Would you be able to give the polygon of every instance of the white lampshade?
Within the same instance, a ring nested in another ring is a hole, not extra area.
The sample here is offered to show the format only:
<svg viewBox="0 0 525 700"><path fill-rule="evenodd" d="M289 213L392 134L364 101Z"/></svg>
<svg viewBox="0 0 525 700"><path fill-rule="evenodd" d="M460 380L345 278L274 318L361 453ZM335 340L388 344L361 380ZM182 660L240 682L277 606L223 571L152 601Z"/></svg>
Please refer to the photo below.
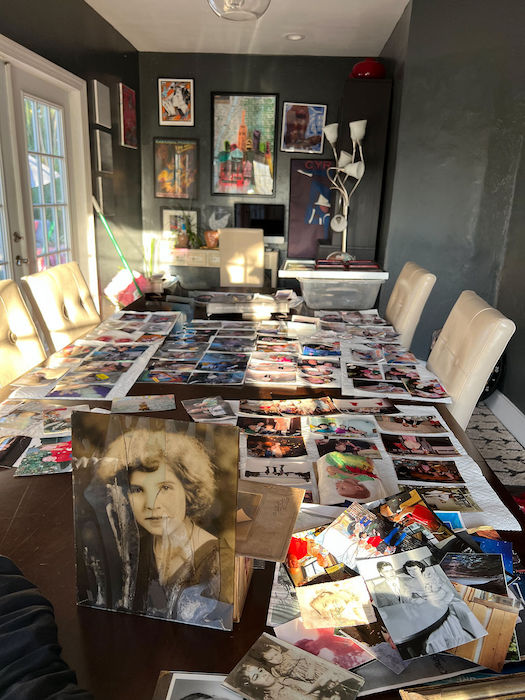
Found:
<svg viewBox="0 0 525 700"><path fill-rule="evenodd" d="M211 8L219 17L229 20L238 21L257 20L265 13L269 6L271 0L207 0Z"/></svg>
<svg viewBox="0 0 525 700"><path fill-rule="evenodd" d="M325 136L331 145L335 146L338 136L338 123L333 123L326 125L323 129Z"/></svg>
<svg viewBox="0 0 525 700"><path fill-rule="evenodd" d="M340 233L346 231L347 222L347 218L341 214L337 214L331 218L330 223L330 228L334 231Z"/></svg>
<svg viewBox="0 0 525 700"><path fill-rule="evenodd" d="M357 161L359 162L351 163L347 164L342 170L345 174L359 180L363 177L365 170L365 165L363 161Z"/></svg>
<svg viewBox="0 0 525 700"><path fill-rule="evenodd" d="M339 169L343 169L348 164L352 163L352 155L350 154L346 151L342 150L338 159L337 166Z"/></svg>
<svg viewBox="0 0 525 700"><path fill-rule="evenodd" d="M353 121L349 123L350 132L351 138L353 142L361 142L364 138L367 124L367 120L360 120L356 121Z"/></svg>

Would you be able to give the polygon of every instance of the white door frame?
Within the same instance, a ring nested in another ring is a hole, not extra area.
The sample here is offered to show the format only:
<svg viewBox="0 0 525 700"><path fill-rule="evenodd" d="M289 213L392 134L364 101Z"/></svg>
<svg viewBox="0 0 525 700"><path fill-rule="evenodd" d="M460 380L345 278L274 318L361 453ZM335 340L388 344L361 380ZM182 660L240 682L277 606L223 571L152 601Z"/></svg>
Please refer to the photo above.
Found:
<svg viewBox="0 0 525 700"><path fill-rule="evenodd" d="M74 173L69 166L69 178L75 207L71 211L71 238L73 254L85 277L97 308L99 308L98 274L94 222L93 216L88 114L87 87L84 80L0 34L0 60L24 70L43 80L57 85L67 91L71 126L69 133L70 152L74 165ZM15 182L6 182L6 194L12 195L9 200L16 203L16 215L20 228L24 227L24 214L20 179L17 174ZM7 123L13 123L14 112L11 93L7 105L0 105L0 119L5 116ZM9 145L11 153L4 152L4 157L11 157L14 163L21 163L15 139ZM25 237L26 231L19 231Z"/></svg>

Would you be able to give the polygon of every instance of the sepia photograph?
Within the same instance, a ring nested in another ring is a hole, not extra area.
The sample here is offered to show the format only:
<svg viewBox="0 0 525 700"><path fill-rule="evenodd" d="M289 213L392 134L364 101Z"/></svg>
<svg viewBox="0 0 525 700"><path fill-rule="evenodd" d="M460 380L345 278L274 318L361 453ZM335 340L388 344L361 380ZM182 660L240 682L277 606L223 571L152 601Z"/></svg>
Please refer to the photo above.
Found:
<svg viewBox="0 0 525 700"><path fill-rule="evenodd" d="M322 583L299 587L296 592L301 612L302 621L306 629L331 628L361 624L368 624L377 620L374 613L367 588L362 577L356 576L345 580Z"/></svg>

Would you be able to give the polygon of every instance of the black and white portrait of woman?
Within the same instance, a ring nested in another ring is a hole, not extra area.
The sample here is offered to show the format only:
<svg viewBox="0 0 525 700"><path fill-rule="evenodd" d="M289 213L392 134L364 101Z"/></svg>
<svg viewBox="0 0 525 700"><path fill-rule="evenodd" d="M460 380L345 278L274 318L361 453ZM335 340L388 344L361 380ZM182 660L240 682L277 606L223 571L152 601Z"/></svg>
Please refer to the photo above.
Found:
<svg viewBox="0 0 525 700"><path fill-rule="evenodd" d="M76 413L73 418L75 519L79 603L222 629L232 629L237 451L237 430L231 426L217 426L129 416Z"/></svg>

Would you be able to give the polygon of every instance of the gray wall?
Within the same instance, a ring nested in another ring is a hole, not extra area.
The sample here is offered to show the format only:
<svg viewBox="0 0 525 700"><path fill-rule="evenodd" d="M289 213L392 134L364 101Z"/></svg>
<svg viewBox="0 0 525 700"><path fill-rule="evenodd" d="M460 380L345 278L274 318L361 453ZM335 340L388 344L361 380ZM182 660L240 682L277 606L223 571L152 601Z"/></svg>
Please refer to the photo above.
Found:
<svg viewBox="0 0 525 700"><path fill-rule="evenodd" d="M357 58L339 58L212 54L188 54L140 53L142 170L142 205L144 230L161 231L161 207L180 205L181 200L159 199L154 198L153 163L153 137L194 138L199 139L199 198L190 208L201 210L206 204L232 207L235 201L279 203L286 205L286 231L288 222L289 174L291 157L309 157L279 151L277 146L276 171L276 193L274 197L210 196L211 140L211 93L215 91L277 93L279 97L276 142L279 144L282 106L283 101L294 101L327 104L327 123L337 121L340 101L345 80ZM158 125L157 81L158 77L182 77L195 79L195 127L168 127ZM330 147L325 139L324 157L332 156ZM181 201L188 208L188 201Z"/></svg>
<svg viewBox="0 0 525 700"><path fill-rule="evenodd" d="M141 268L142 253L140 232L142 227L140 200L140 150L121 147L119 143L118 122L118 81L138 90L138 53L133 46L83 0L18 0L14 2L3 2L0 12L0 33L86 80L97 79L111 88L111 99L115 202L115 216L111 218L118 239L126 255ZM98 261L101 287L104 287L122 265L102 227L97 226Z"/></svg>
<svg viewBox="0 0 525 700"><path fill-rule="evenodd" d="M413 0L406 52L396 46L395 38L385 46L385 54L404 65L395 160L390 161L388 176L391 186L380 233L380 250L392 279L381 294L383 307L400 269L406 260L413 260L437 274L438 280L426 308L414 341L417 356L426 357L432 330L441 326L462 289L473 289L490 303L497 304L499 288L502 307L519 325L523 315L523 304L518 308L514 299L520 297L523 283L513 262L520 251L519 230L524 225L523 206L518 204L516 193L523 188L523 167L520 162L525 112L525 44L523 40L525 6L521 0L505 0L496 4L491 0L439 0ZM518 359L524 340L518 337L509 348L509 377L522 373ZM508 388L509 395L524 408L523 392Z"/></svg>

